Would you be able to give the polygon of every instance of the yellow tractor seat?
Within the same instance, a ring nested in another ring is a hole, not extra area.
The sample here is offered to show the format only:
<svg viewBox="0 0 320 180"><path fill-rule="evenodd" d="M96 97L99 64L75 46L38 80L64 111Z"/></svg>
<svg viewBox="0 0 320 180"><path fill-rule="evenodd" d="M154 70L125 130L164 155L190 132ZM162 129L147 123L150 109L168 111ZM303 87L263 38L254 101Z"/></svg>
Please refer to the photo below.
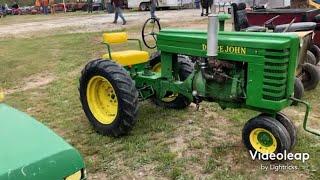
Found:
<svg viewBox="0 0 320 180"><path fill-rule="evenodd" d="M102 57L104 59L111 59L119 64L120 64L123 66L133 65L147 62L149 59L149 53L145 51L135 50L124 50L126 51L121 51L111 52L111 58L109 57L109 53L104 54Z"/></svg>

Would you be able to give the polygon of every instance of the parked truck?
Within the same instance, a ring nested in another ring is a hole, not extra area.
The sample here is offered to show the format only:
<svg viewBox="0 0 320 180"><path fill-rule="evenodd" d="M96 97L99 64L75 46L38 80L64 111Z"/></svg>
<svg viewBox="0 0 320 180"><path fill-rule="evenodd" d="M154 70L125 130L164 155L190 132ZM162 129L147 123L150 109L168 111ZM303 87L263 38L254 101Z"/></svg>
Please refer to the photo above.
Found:
<svg viewBox="0 0 320 180"><path fill-rule="evenodd" d="M193 1L191 0L158 0L158 8L179 8L189 4L192 4ZM149 9L150 5L150 0L131 0L129 1L128 2L128 8L137 8L142 11L145 11Z"/></svg>

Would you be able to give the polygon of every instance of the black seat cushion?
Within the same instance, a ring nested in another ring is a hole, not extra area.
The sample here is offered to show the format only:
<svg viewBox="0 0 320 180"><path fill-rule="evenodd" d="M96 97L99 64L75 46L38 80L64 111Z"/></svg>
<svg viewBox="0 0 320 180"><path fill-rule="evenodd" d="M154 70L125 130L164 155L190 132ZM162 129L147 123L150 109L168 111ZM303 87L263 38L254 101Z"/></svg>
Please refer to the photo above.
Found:
<svg viewBox="0 0 320 180"><path fill-rule="evenodd" d="M313 22L301 22L299 23L293 23L289 29L288 28L287 32L291 32L306 31L315 30L315 28L317 24ZM282 32L290 25L288 24L282 24L284 25L279 25L275 27L274 32Z"/></svg>
<svg viewBox="0 0 320 180"><path fill-rule="evenodd" d="M314 19L315 22L320 22L320 14L319 14L315 16Z"/></svg>

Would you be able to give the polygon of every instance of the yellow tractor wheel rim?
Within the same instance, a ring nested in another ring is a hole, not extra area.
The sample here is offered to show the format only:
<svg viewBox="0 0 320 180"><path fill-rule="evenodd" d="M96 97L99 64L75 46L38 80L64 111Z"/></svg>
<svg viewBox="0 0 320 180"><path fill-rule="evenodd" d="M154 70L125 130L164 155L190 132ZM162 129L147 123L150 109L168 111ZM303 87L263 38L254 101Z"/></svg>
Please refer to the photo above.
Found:
<svg viewBox="0 0 320 180"><path fill-rule="evenodd" d="M265 129L261 128L257 128L252 130L249 136L250 142L253 148L257 151L264 154L268 154L273 153L276 151L277 147L277 142L275 138L271 132Z"/></svg>
<svg viewBox="0 0 320 180"><path fill-rule="evenodd" d="M95 76L90 79L90 80L87 87L87 101L91 112L97 121L98 120L100 123L105 124L111 124L115 119L117 115L118 111L118 100L114 89L110 82L105 78L101 76Z"/></svg>
<svg viewBox="0 0 320 180"><path fill-rule="evenodd" d="M157 63L156 65L152 67L152 71L155 72L156 72L160 73L161 71L161 63Z"/></svg>
<svg viewBox="0 0 320 180"><path fill-rule="evenodd" d="M177 98L178 94L179 93L175 93L173 94L172 94L168 96L161 99L161 101L166 102L168 103L173 101ZM161 63L158 63L152 67L152 71L155 72L156 72L160 73L161 71Z"/></svg>
<svg viewBox="0 0 320 180"><path fill-rule="evenodd" d="M0 104L4 99L4 92L2 88L0 86Z"/></svg>

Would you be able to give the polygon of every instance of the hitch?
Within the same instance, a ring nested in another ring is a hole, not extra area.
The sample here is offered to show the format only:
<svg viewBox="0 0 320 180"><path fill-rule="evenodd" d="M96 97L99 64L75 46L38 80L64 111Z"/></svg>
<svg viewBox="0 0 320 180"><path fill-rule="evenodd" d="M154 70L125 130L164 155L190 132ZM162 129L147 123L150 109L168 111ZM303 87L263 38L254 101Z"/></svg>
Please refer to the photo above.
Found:
<svg viewBox="0 0 320 180"><path fill-rule="evenodd" d="M318 130L307 127L307 123L309 114L311 107L307 102L297 99L293 97L290 98L290 99L295 102L305 105L306 109L305 118L304 116L303 126L304 130L310 133L315 135L320 136L320 131L318 131Z"/></svg>

